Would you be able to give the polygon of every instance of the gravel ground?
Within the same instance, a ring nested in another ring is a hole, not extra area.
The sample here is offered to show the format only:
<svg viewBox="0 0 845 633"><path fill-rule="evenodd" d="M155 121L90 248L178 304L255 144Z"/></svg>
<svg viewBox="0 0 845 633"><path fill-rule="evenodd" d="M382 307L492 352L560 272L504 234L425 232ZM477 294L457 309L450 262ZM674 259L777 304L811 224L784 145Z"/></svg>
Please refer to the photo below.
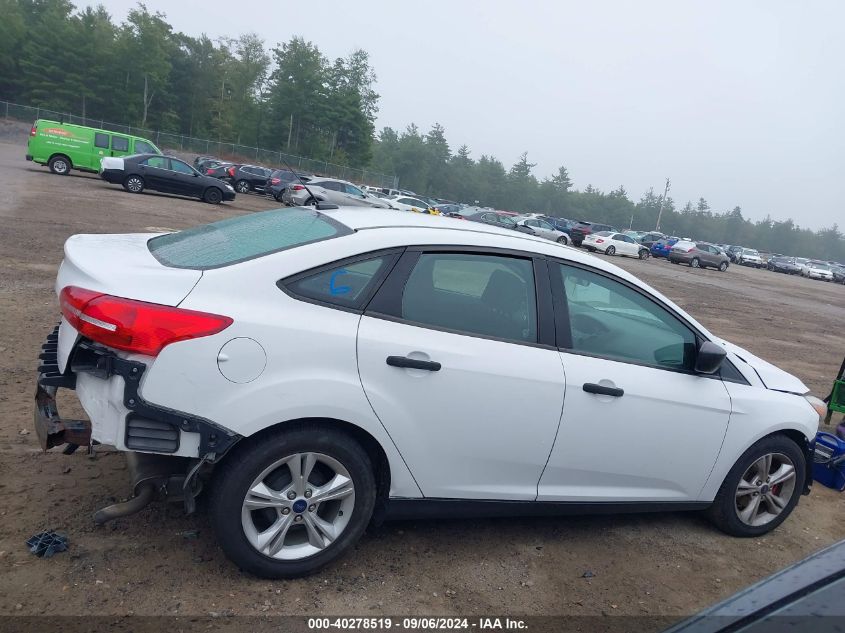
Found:
<svg viewBox="0 0 845 633"><path fill-rule="evenodd" d="M817 485L785 524L763 539L739 540L717 532L697 514L671 514L499 520L393 522L370 531L351 554L318 575L303 580L270 582L242 575L219 552L204 512L186 518L176 506L152 505L139 514L98 529L91 520L93 511L127 494L127 473L123 456L105 451L90 459L82 450L72 456L40 452L32 426L34 372L40 344L57 320L58 310L53 286L64 240L73 233L145 231L180 228L275 206L260 196L239 196L235 202L214 207L196 201L155 194L133 196L90 175L53 176L44 168L25 162L19 131L0 128L0 151L0 520L0 615L171 615L385 614L638 615L678 617L689 614L845 536L842 496ZM616 260L671 297L715 332L798 375L818 394L826 394L843 354L842 333L845 287L733 266L725 273L674 266L662 261ZM35 532L53 528L69 534L70 550L47 561L28 554L23 542ZM69 398L62 408L70 412L76 406Z"/></svg>

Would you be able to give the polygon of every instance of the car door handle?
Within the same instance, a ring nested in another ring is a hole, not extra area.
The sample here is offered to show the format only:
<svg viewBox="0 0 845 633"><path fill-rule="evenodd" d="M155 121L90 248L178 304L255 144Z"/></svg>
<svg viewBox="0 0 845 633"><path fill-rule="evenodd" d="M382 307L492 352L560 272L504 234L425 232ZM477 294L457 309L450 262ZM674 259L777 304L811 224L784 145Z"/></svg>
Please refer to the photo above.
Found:
<svg viewBox="0 0 845 633"><path fill-rule="evenodd" d="M614 397L622 397L624 394L624 390L620 388L610 387L605 386L593 383L585 383L583 386L583 390L588 393L611 396Z"/></svg>
<svg viewBox="0 0 845 633"><path fill-rule="evenodd" d="M430 371L439 371L442 365L438 362L421 360L400 356L388 356L386 360L386 364L394 367L418 369Z"/></svg>

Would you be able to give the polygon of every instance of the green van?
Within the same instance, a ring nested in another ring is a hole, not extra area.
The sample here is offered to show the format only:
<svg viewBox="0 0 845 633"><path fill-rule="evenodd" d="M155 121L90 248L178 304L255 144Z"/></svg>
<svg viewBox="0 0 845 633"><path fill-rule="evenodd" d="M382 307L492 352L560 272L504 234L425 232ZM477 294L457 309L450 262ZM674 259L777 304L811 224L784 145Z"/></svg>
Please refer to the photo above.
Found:
<svg viewBox="0 0 845 633"><path fill-rule="evenodd" d="M48 166L53 173L65 176L72 169L99 173L101 158L108 156L116 157L142 153L162 153L151 141L142 138L101 129L40 119L35 121L30 132L26 160Z"/></svg>

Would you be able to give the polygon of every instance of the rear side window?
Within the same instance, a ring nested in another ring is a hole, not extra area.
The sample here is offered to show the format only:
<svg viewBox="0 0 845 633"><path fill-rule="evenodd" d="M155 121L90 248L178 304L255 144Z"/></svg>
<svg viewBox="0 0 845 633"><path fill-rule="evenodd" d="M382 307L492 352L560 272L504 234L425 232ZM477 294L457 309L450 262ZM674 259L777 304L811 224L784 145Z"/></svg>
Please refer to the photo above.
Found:
<svg viewBox="0 0 845 633"><path fill-rule="evenodd" d="M129 143L128 138L116 136L112 136L112 149L116 151L129 151Z"/></svg>
<svg viewBox="0 0 845 633"><path fill-rule="evenodd" d="M95 133L95 147L107 149L109 148L110 136L104 133Z"/></svg>
<svg viewBox="0 0 845 633"><path fill-rule="evenodd" d="M150 157L140 163L149 167L157 168L162 169L170 169L170 163L168 158L158 156L154 157Z"/></svg>
<svg viewBox="0 0 845 633"><path fill-rule="evenodd" d="M222 267L311 243L351 234L350 228L319 212L303 209L279 209L236 217L170 234L155 237L148 241L148 249L162 265L179 268L209 269Z"/></svg>
<svg viewBox="0 0 845 633"><path fill-rule="evenodd" d="M396 254L387 254L373 258L324 267L317 272L307 273L279 283L286 290L297 297L354 309L362 309L372 294L375 288L392 266L396 258Z"/></svg>

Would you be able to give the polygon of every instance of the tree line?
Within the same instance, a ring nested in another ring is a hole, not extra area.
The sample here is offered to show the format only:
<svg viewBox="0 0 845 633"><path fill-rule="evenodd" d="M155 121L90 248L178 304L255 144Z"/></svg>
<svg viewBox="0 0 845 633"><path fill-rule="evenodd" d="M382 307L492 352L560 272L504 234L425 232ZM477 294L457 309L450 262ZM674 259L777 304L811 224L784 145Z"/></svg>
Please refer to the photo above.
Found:
<svg viewBox="0 0 845 633"><path fill-rule="evenodd" d="M175 32L164 16L140 4L118 25L102 6L79 10L68 0L0 0L0 95L2 99L160 131L284 151L339 164L396 174L402 187L436 197L514 211L535 211L572 219L586 219L613 224L619 228L654 229L662 202L661 231L724 243L738 243L773 252L845 261L845 242L837 225L817 231L799 227L794 221L748 220L740 208L713 210L703 198L680 207L650 190L634 203L623 186L606 193L590 185L578 191L574 186L568 170L562 166L550 177L538 178L526 153L510 168L488 153L475 159L466 144L452 151L442 126L436 124L425 134L412 123L401 133L387 126L375 134L379 97L375 90L376 75L365 50L352 50L346 57L329 60L315 44L295 36L270 48L255 33L217 39Z"/></svg>

